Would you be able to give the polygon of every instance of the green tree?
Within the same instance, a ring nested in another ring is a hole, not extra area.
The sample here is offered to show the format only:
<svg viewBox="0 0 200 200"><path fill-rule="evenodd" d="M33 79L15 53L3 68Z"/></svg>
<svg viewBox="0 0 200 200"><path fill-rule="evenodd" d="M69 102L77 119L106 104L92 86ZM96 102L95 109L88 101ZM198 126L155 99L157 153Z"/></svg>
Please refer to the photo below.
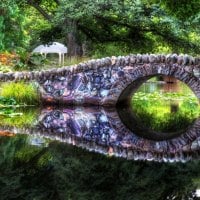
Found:
<svg viewBox="0 0 200 200"><path fill-rule="evenodd" d="M167 1L151 0L136 0L132 1L128 0L98 0L93 1L89 0L26 0L10 0L0 4L5 4L12 8L15 6L19 11L13 13L18 16L23 11L26 15L26 31L31 35L31 44L42 42L46 43L58 40L68 45L69 55L82 55L87 51L88 45L90 50L103 45L112 44L120 46L122 49L126 48L128 52L138 52L142 53L149 52L170 52L199 54L199 21L200 17L199 12L199 1L195 0L189 2L185 0ZM5 21L2 16L0 19L0 26L4 28ZM6 37L2 30L0 38ZM23 23L19 20L17 20L23 28ZM9 19L10 14L6 14ZM15 34L23 34L19 32Z"/></svg>
<svg viewBox="0 0 200 200"><path fill-rule="evenodd" d="M23 48L27 46L28 42L29 39L28 34L24 28L24 22L25 18L19 7L16 3L15 1L9 0L2 0L0 3L0 51L4 51L6 50L11 51L15 50L19 48Z"/></svg>
<svg viewBox="0 0 200 200"><path fill-rule="evenodd" d="M152 52L158 46L168 46L172 51L181 52L188 52L199 53L199 46L196 41L197 38L199 41L198 32L199 30L196 26L198 19L198 1L193 0L191 5L187 2L177 1L171 7L169 1L165 1L163 4L155 0L150 1L142 0L137 0L133 1L127 0L100 0L96 1L76 0L38 1L30 0L26 2L39 11L46 19L52 23L51 29L42 32L41 36L47 40L54 40L53 36L63 36L64 39L68 46L70 55L81 55L84 50L84 46L87 42L91 44L102 43L100 44L111 43L121 43L129 46L130 48L139 50L141 52ZM193 13L189 11L197 6Z"/></svg>

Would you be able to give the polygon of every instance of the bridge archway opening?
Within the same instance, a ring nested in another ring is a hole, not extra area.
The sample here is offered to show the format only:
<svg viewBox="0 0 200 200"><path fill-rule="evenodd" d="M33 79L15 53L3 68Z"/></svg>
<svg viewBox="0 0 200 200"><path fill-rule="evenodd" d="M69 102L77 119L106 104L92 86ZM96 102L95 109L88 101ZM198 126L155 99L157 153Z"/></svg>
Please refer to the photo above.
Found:
<svg viewBox="0 0 200 200"><path fill-rule="evenodd" d="M152 75L144 77L141 77L132 82L123 90L119 96L119 97L117 101L117 107L124 106L128 106L130 103L132 97L137 90L145 83L149 81L151 81L151 79L155 79L158 81L165 83L167 83L167 86L169 86L169 88L166 87L165 90L169 90L170 89L170 85L172 86L178 83L179 82L185 85L189 88L189 90L195 94L196 98L200 100L200 99L197 95L197 93L200 91L197 91L188 84L181 80L173 76L164 75L160 74L156 75ZM177 89L179 89L174 87L173 86L172 90Z"/></svg>
<svg viewBox="0 0 200 200"><path fill-rule="evenodd" d="M117 105L118 113L122 121L126 126L129 129L133 132L145 138L158 141L162 140L171 139L176 137L186 132L188 128L200 115L200 111L198 103L198 99L188 85L172 76L160 75L152 75L150 76L142 77L131 83L126 88L121 94L118 100ZM157 94L158 88L152 88L151 87L152 91L141 92L141 86L146 83L154 83L157 81L163 94L161 96L158 92ZM191 108L184 108L184 106L193 106L191 115L187 116L187 112ZM166 123L166 125L161 124L160 126L152 123L162 123ZM188 94L188 100L179 100L179 98L187 98ZM138 96L135 104L134 102L134 96ZM160 119L155 117L160 112ZM188 90L185 91L181 90L184 84L184 88ZM177 98L173 101L173 94ZM192 113L197 111L194 109L198 109L199 113ZM148 106L152 107L150 112ZM173 119L168 119L170 115ZM142 105L143 102L146 105ZM152 113L157 111L158 113ZM169 97L171 98L169 102ZM138 94L138 90L140 91ZM157 122L153 121L157 120Z"/></svg>

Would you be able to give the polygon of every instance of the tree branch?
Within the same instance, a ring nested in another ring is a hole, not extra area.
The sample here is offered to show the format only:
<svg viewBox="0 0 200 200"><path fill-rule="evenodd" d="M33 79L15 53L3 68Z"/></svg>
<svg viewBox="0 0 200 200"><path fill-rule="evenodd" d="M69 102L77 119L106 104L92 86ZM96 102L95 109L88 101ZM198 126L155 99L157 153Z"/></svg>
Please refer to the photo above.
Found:
<svg viewBox="0 0 200 200"><path fill-rule="evenodd" d="M60 0L56 0L54 1L58 4L56 5L59 5L61 4Z"/></svg>
<svg viewBox="0 0 200 200"><path fill-rule="evenodd" d="M38 3L37 3L33 0L27 0L27 3L31 6L35 8L40 14L42 14L43 17L49 21L53 20L52 19L52 17L46 12L45 11L42 7L40 7Z"/></svg>

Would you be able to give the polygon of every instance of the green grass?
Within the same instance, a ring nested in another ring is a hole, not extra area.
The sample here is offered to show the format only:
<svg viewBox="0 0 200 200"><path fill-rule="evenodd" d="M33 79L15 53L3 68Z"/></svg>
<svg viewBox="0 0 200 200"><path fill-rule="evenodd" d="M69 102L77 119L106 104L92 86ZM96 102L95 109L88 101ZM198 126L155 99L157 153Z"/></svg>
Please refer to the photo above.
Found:
<svg viewBox="0 0 200 200"><path fill-rule="evenodd" d="M44 69L59 68L63 66L64 65L59 65L58 62L58 57L53 55L49 55L48 57L47 55L47 61L43 66L39 66L35 68L36 70L40 69ZM65 56L64 66L68 66L78 64L82 62L83 62L87 61L91 59L90 57L79 57L75 56L73 57L68 57L66 58Z"/></svg>
<svg viewBox="0 0 200 200"><path fill-rule="evenodd" d="M21 115L14 115L6 116L0 115L0 126L14 126L20 128L27 127L31 127L36 121L39 114L39 109L31 108L27 108L27 107L25 108L18 108L12 111L14 113L21 113Z"/></svg>
<svg viewBox="0 0 200 200"><path fill-rule="evenodd" d="M37 105L39 102L39 94L37 90L36 86L30 83L19 82L17 83L3 83L1 86L0 96L2 96L6 98L14 98L18 104L31 105Z"/></svg>
<svg viewBox="0 0 200 200"><path fill-rule="evenodd" d="M178 129L180 130L185 128L197 118L200 116L200 107L197 98L193 94L189 95L190 94L170 93L157 93L159 92L150 93L136 92L132 98L131 105L133 111L140 122L145 126L157 131L173 131Z"/></svg>
<svg viewBox="0 0 200 200"><path fill-rule="evenodd" d="M67 66L76 64L80 64L79 63L87 61L91 59L90 57L69 57L65 60L64 65Z"/></svg>

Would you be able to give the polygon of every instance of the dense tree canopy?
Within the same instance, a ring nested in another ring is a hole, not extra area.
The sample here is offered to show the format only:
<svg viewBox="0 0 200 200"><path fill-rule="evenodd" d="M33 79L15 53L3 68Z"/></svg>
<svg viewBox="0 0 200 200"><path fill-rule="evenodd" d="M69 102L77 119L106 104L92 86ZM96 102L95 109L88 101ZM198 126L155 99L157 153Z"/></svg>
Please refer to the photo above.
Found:
<svg viewBox="0 0 200 200"><path fill-rule="evenodd" d="M92 50L103 45L113 44L114 46L118 46L128 52L167 52L188 53L199 54L199 30L200 11L199 13L200 4L198 0L187 1L185 0L167 1L151 0L136 0L132 1L128 0L94 0L96 1L86 0L22 0L24 1L15 0L13 1L8 1L9 7L15 6L19 12L16 12L14 18L19 24L18 29L25 28L30 35L30 44L34 44L40 42L50 42L58 39L68 45L70 55L81 55L88 52L87 49ZM24 11L22 16L26 19L25 25L18 19L20 11ZM7 15L8 19L13 18L9 15ZM9 30L10 34L15 30ZM13 38L7 36L8 40Z"/></svg>
<svg viewBox="0 0 200 200"><path fill-rule="evenodd" d="M24 29L25 17L20 8L15 1L9 0L4 0L0 1L0 51L4 50L8 50L11 51L15 48L22 48L26 46L28 41L28 32Z"/></svg>

